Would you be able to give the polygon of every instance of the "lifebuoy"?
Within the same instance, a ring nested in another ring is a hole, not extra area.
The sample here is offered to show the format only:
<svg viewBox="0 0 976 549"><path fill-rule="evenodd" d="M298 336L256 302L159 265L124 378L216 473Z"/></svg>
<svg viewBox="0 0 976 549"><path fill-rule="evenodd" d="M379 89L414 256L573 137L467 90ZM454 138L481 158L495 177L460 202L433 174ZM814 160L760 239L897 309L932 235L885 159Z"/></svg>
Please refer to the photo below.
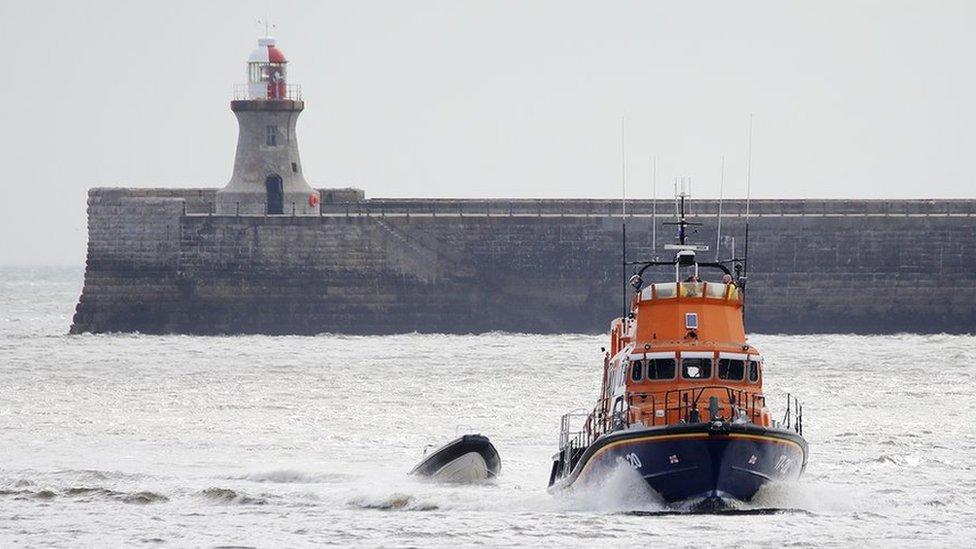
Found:
<svg viewBox="0 0 976 549"><path fill-rule="evenodd" d="M319 195L316 193L311 193L308 199L308 202L311 207L316 207L319 203Z"/></svg>

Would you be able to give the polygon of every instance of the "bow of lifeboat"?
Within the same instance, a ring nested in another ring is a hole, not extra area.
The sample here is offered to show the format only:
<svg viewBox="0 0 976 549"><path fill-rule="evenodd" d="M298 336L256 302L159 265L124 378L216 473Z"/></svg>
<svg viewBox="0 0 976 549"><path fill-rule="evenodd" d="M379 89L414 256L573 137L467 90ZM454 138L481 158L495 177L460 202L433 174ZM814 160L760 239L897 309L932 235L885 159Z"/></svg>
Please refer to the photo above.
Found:
<svg viewBox="0 0 976 549"><path fill-rule="evenodd" d="M590 413L564 415L562 421L559 452L554 456L549 483L550 493L585 485L599 485L608 474L619 467L632 468L644 482L670 504L698 507L723 507L750 500L763 485L771 481L795 480L805 468L808 450L802 435L802 411L791 397L782 421L772 419L763 390L763 359L758 350L746 342L742 313L744 292L726 276L724 282L698 281L698 263L693 263L695 274L690 281L658 283L643 287L638 275L629 315L612 322L610 349L604 354L602 390L596 405ZM729 274L720 264L701 264L715 266Z"/></svg>

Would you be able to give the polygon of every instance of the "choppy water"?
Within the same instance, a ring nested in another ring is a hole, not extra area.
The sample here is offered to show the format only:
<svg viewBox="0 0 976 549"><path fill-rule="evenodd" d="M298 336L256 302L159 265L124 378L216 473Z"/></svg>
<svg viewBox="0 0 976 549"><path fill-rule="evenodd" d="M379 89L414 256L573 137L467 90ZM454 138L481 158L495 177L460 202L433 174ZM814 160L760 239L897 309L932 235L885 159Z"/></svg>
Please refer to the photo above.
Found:
<svg viewBox="0 0 976 549"><path fill-rule="evenodd" d="M651 495L630 489L553 499L544 490L561 412L590 405L596 390L602 337L491 334L475 336L303 337L65 336L81 281L77 271L4 269L0 274L0 546L193 545L521 546L662 545L670 546L943 546L976 544L976 383L976 336L756 336L751 339L767 356L767 388L776 411L784 390L798 394L805 405L805 431L812 450L809 467L800 484L779 486L761 495L754 507L791 509L784 513L733 516L663 515ZM425 444L452 439L459 428L489 434L501 453L504 471L496 485L444 488L406 478Z"/></svg>

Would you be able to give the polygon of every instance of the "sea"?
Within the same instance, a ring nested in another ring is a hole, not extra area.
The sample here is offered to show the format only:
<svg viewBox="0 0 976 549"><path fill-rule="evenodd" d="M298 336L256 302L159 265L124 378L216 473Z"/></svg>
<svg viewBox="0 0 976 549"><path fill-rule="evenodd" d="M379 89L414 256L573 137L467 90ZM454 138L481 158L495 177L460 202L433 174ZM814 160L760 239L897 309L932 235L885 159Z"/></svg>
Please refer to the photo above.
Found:
<svg viewBox="0 0 976 549"><path fill-rule="evenodd" d="M749 340L765 355L768 402L776 415L784 413L787 391L804 405L804 433L810 444L809 464L799 482L771 486L738 512L726 514L671 513L654 494L611 476L602 487L565 496L548 495L546 486L562 413L592 407L598 388L605 336L519 334L354 336L323 334L312 337L228 336L66 335L84 277L80 268L0 268L0 547L294 547L335 545L345 547L731 547L976 547L976 335L752 335ZM501 454L502 472L495 483L469 486L436 486L407 476L425 450L472 431L488 435Z"/></svg>

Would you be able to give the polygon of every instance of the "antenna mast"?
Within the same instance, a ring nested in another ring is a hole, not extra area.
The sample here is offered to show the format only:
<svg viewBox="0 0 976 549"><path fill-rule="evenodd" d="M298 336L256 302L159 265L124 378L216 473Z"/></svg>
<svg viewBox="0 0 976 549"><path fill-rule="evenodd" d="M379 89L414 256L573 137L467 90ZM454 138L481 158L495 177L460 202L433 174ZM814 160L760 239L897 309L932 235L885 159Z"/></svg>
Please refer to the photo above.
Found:
<svg viewBox="0 0 976 549"><path fill-rule="evenodd" d="M717 236L716 245L716 253L715 260L719 262L720 256L721 230L722 228L722 206L724 186L725 160L724 154L721 159L721 169L720 184L718 206Z"/></svg>
<svg viewBox="0 0 976 549"><path fill-rule="evenodd" d="M656 178L656 157L652 157L652 256L656 251Z"/></svg>
<svg viewBox="0 0 976 549"><path fill-rule="evenodd" d="M676 210L675 215L677 222L665 222L664 225L674 225L678 227L677 239L679 243L677 248L673 246L665 245L665 249L683 249L686 245L687 235L687 227L692 226L698 226L703 225L699 222L692 222L687 219L688 212L686 210L686 199L690 197L684 185L686 181L685 178L681 178L682 184L680 193L677 192L677 186L676 184L675 204ZM708 251L708 246L693 246L699 251Z"/></svg>
<svg viewBox="0 0 976 549"><path fill-rule="evenodd" d="M751 171L752 149L753 118L753 114L750 113L749 120L748 145L747 170L747 200L746 207L747 205L746 215L748 221L750 212L751 182Z"/></svg>
<svg viewBox="0 0 976 549"><path fill-rule="evenodd" d="M748 258L749 236L751 189L751 174L752 146L753 114L750 112L749 121L748 146L747 169L747 189L746 212L745 241L743 268L743 277L746 277L748 272Z"/></svg>
<svg viewBox="0 0 976 549"><path fill-rule="evenodd" d="M674 194L675 216L680 218L680 213L678 204L679 186L679 177L675 177L673 182L674 186Z"/></svg>
<svg viewBox="0 0 976 549"><path fill-rule="evenodd" d="M622 201L622 217L626 217L626 174L625 151L625 118L621 116L621 132L620 136L621 150L621 179Z"/></svg>
<svg viewBox="0 0 976 549"><path fill-rule="evenodd" d="M627 259L626 236L626 188L625 137L625 117L621 117L620 137L621 159L621 178L622 200L621 208L622 216L622 261L621 265L622 269L621 273L622 277L622 303L623 317L626 323L627 312Z"/></svg>

